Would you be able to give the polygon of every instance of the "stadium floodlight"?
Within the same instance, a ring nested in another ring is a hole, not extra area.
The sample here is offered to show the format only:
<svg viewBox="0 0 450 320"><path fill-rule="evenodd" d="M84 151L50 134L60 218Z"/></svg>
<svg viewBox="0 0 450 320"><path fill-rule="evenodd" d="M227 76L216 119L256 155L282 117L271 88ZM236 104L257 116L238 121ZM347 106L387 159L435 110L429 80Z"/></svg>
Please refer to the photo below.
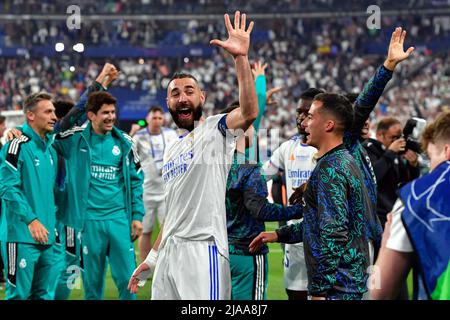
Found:
<svg viewBox="0 0 450 320"><path fill-rule="evenodd" d="M61 52L64 51L64 44L60 42L55 44L55 49L57 52Z"/></svg>
<svg viewBox="0 0 450 320"><path fill-rule="evenodd" d="M80 43L78 43L73 46L73 50L80 53L84 52L84 44Z"/></svg>

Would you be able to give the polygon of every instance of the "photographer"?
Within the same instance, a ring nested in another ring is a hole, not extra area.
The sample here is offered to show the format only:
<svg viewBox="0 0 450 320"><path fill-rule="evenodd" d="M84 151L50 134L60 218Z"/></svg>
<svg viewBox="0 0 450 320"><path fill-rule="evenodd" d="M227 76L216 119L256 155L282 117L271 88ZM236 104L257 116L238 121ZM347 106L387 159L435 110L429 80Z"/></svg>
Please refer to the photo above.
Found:
<svg viewBox="0 0 450 320"><path fill-rule="evenodd" d="M387 224L383 236L382 246L376 264L378 285L371 288L371 297L378 300L383 299L392 299L397 296L402 284L406 279L412 267L414 278L414 299L450 300L450 286L448 286L450 253L448 242L448 236L450 232L450 211L448 198L450 186L450 112L446 111L440 114L434 122L427 126L422 136L422 144L430 159L430 173L403 187L399 192L400 200L398 200Z"/></svg>
<svg viewBox="0 0 450 320"><path fill-rule="evenodd" d="M397 199L397 191L402 185L420 176L420 170L418 164L418 157L417 153L411 150L407 150L407 145L405 140L402 136L402 127L399 121L393 118L385 118L378 123L376 133L376 139L367 139L363 144L367 151L374 169L377 181L378 198L377 203L377 213L383 226L386 221L386 216L392 209L394 204Z"/></svg>

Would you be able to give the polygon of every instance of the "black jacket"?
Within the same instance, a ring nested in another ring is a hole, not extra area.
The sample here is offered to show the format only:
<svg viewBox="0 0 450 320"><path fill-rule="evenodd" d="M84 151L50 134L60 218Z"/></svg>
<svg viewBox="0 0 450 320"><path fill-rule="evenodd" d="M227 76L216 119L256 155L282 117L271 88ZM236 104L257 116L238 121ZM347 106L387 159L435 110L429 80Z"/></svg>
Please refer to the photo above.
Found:
<svg viewBox="0 0 450 320"><path fill-rule="evenodd" d="M386 216L392 209L394 204L398 197L397 191L401 185L419 177L420 173L419 167L413 167L404 159L396 153L386 148L378 140L368 139L362 144L366 149L369 156L376 176L378 196L377 201L377 212L383 227L386 220Z"/></svg>

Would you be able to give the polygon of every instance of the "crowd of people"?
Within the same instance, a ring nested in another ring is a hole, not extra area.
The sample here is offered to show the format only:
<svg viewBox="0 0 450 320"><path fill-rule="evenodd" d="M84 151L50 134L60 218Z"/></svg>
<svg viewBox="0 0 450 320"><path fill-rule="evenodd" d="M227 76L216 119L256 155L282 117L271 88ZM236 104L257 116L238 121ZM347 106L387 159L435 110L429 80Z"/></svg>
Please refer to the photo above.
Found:
<svg viewBox="0 0 450 320"><path fill-rule="evenodd" d="M7 299L67 299L70 293L68 274L75 267L82 270L85 299L102 300L108 262L121 299L133 299L148 278L152 278L152 299L212 300L227 299L265 299L269 274L267 262L268 242L285 242L284 278L289 300L326 300L403 299L407 272L413 266L419 273L414 298L450 299L448 283L450 253L446 244L449 218L447 198L450 167L450 137L448 57L409 46L405 29L396 27L382 56L365 54L360 41L344 41L359 34L352 24L336 33L333 22L320 28L313 41L297 46L288 40L304 38L306 25L299 24L293 29L284 26L269 34L269 42L251 42L254 23L237 10L232 23L228 14L224 16L224 31L207 40L219 50L211 59L163 59L119 60L103 64L81 59L75 72L67 69L67 63L53 59L30 59L29 66L5 57L0 83L2 109L23 109L27 123L8 131L0 156L1 249ZM129 135L115 126L118 101L109 91L111 85L156 92L164 89L173 129L163 127L165 110L160 106L150 106L145 127L133 126ZM278 177L285 182L287 195L281 205L269 202L266 180ZM422 149L403 136L404 121L411 116L428 117L427 126L419 119L412 124L422 138ZM273 149L268 160L262 155L271 137L262 135L262 129L280 129L282 145ZM264 221L290 221L273 232L265 232ZM155 244L150 242L155 216L162 224ZM141 260L137 267L133 241L139 238ZM432 173L423 176L423 157L428 157ZM371 120L375 135L369 138ZM370 265L380 270L370 275ZM55 99L49 92L67 100ZM412 31L415 41L420 33Z"/></svg>
<svg viewBox="0 0 450 320"><path fill-rule="evenodd" d="M269 110L270 120L263 123L263 128L271 128L271 122L276 127L286 127L283 138L287 138L295 132L295 123L291 120L296 106L291 102L298 100L301 91L309 87L316 87L337 92L359 92L374 70L370 67L380 62L382 55L368 52L367 43L383 44L389 35L388 27L377 31L367 30L365 23L366 17L342 18L310 19L260 20L262 26L255 29L261 32L261 38L255 38L252 55L271 63L267 73L270 87L281 87L278 109ZM93 79L101 64L98 60L84 58L80 55L73 55L66 61L44 57L33 56L32 46L58 42L69 43L81 42L87 47L99 44L115 47L124 44L143 46L166 45L207 45L208 39L224 37L226 29L215 20L137 21L125 21L120 19L115 21L85 21L81 30L68 30L64 21L27 21L2 23L0 27L0 42L7 46L20 45L31 49L24 64L22 58L0 58L0 110L16 109L21 107L21 97L43 89L58 95L68 95L75 100ZM440 16L422 16L418 15L398 16L382 15L382 25L400 24L409 30L408 42L426 45L419 48L414 60L404 65L398 77L397 85L382 98L377 115L393 115L405 121L412 116L427 117L436 115L440 106L449 105L449 62L448 53L435 52L425 46L431 42L445 42L449 35L449 24ZM229 73L229 58L217 51L212 57L148 58L139 59L117 58L111 60L121 71L118 86L153 92L164 89L172 71L181 69L194 73L208 94L206 109L214 112L236 99L233 93L234 75ZM408 74L408 84L404 86L401 80ZM420 5L420 1L411 1L410 5ZM68 71L71 64L76 67L74 72ZM423 69L415 69L423 65Z"/></svg>
<svg viewBox="0 0 450 320"><path fill-rule="evenodd" d="M132 14L187 13L219 13L236 10L237 8L244 9L248 12L259 13L266 13L269 6L274 12L306 12L327 11L333 7L341 11L352 10L359 10L364 9L371 5L378 5L387 9L404 9L405 3L396 3L386 0L364 0L360 1L346 0L285 0L274 2L266 0L251 2L240 0L236 1L224 0L114 0L98 3L85 0L80 0L76 3L83 8L83 12L89 14ZM30 14L41 12L47 14L65 14L68 4L47 0L41 1L33 0L4 0L0 7L0 11L9 14L25 13ZM434 0L430 2L425 0L408 0L406 4L407 8L412 9L428 8L430 5L438 8L448 6L447 0ZM176 6L182 2L183 6Z"/></svg>

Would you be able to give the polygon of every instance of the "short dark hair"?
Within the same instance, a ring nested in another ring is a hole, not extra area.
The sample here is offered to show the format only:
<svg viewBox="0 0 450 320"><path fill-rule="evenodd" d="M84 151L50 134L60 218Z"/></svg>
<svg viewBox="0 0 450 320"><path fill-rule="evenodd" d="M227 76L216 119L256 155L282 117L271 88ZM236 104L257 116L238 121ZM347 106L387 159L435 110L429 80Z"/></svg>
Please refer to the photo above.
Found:
<svg viewBox="0 0 450 320"><path fill-rule="evenodd" d="M313 100L317 94L325 93L325 90L321 89L313 88L308 88L301 93L300 98L300 99Z"/></svg>
<svg viewBox="0 0 450 320"><path fill-rule="evenodd" d="M59 119L63 118L75 104L72 100L65 98L58 98L52 103L54 104L56 117Z"/></svg>
<svg viewBox="0 0 450 320"><path fill-rule="evenodd" d="M351 129L354 119L354 113L352 105L346 97L340 94L332 93L322 93L315 96L314 101L318 101L322 102L322 110L329 113L339 122L338 131L343 132Z"/></svg>
<svg viewBox="0 0 450 320"><path fill-rule="evenodd" d="M387 117L381 120L380 120L377 126L376 132L385 132L389 130L392 126L399 124L401 124L400 121L392 117Z"/></svg>
<svg viewBox="0 0 450 320"><path fill-rule="evenodd" d="M0 124L3 124L5 122L6 118L5 116L0 115Z"/></svg>
<svg viewBox="0 0 450 320"><path fill-rule="evenodd" d="M117 99L109 93L104 91L99 91L101 92L95 92L90 94L87 103L86 108L86 112L92 112L96 114L101 108L104 104L111 104L116 105Z"/></svg>
<svg viewBox="0 0 450 320"><path fill-rule="evenodd" d="M46 92L37 92L39 93L34 93L27 96L25 99L23 106L24 112L32 111L40 101L48 100L52 101L52 95Z"/></svg>
<svg viewBox="0 0 450 320"><path fill-rule="evenodd" d="M343 95L349 100L351 104L354 104L359 95L359 93L347 93Z"/></svg>
<svg viewBox="0 0 450 320"><path fill-rule="evenodd" d="M178 79L189 78L193 79L198 85L198 81L192 74L180 72L175 72L172 77L169 81L167 85L167 88L173 80Z"/></svg>
<svg viewBox="0 0 450 320"><path fill-rule="evenodd" d="M160 106L158 105L152 105L148 110L147 114L149 114L149 113L158 111L159 112L164 113L164 109Z"/></svg>

